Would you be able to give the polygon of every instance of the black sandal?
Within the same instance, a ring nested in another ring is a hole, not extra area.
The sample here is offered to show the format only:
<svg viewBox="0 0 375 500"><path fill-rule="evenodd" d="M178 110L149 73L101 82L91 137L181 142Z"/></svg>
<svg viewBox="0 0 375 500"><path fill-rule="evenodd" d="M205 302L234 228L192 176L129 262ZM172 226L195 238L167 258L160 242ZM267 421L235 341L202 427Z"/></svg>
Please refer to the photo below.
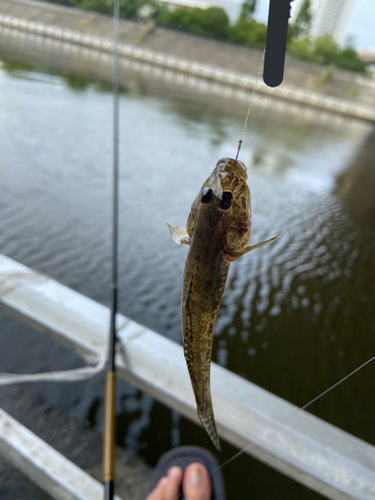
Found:
<svg viewBox="0 0 375 500"><path fill-rule="evenodd" d="M159 480L167 475L167 471L173 466L177 466L183 469L183 471L191 464L196 462L200 463L206 467L209 473L212 489L211 500L225 500L225 491L222 473L217 459L208 451L206 449L194 446L184 446L173 449L161 456L153 472L148 490L147 495L155 488ZM186 500L181 490L181 500Z"/></svg>

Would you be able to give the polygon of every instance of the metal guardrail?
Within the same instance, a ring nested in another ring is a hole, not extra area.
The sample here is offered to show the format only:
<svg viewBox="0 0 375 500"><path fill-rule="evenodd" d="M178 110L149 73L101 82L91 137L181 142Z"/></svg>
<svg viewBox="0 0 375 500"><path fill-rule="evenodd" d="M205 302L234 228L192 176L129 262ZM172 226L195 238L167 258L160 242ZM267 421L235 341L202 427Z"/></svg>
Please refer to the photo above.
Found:
<svg viewBox="0 0 375 500"><path fill-rule="evenodd" d="M0 453L17 468L23 472L32 481L54 498L58 500L103 500L105 487L38 437L0 408ZM116 496L116 500L122 500Z"/></svg>
<svg viewBox="0 0 375 500"><path fill-rule="evenodd" d="M294 406L221 367L212 362L212 393L219 436L297 481L332 499L374 500L375 496L375 448ZM107 308L45 276L39 274L7 257L0 255L0 308L45 334L62 343L85 358L89 355L98 358L103 356L106 350L106 337L108 333L109 312ZM117 318L119 349L116 360L119 376L190 419L198 423L194 399L181 347L173 342L119 314ZM5 438L0 434L0 442Z"/></svg>
<svg viewBox="0 0 375 500"><path fill-rule="evenodd" d="M131 59L160 66L167 69L185 73L217 82L241 89L252 90L256 82L256 77L235 72L184 59L180 59L158 52L128 44L120 43L119 48L120 57ZM369 109L359 105L352 101L339 99L334 97L321 95L315 92L309 92L283 84L275 88L271 88L259 82L257 92L275 98L336 113L358 119L375 123L375 109ZM94 35L85 34L78 31L57 27L38 22L31 22L23 19L5 15L0 15L0 25L80 45L111 53L113 52L113 44L112 40Z"/></svg>

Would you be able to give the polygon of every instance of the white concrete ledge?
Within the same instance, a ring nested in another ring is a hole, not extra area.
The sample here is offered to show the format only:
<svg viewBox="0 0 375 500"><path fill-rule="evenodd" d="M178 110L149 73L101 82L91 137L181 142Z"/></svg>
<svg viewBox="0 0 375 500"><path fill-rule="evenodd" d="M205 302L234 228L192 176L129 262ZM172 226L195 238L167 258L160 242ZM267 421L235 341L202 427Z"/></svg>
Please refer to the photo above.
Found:
<svg viewBox="0 0 375 500"><path fill-rule="evenodd" d="M20 470L41 488L57 500L102 500L104 496L104 489L101 484L38 437L6 413L0 409L0 452L16 467ZM116 500L122 500L118 496Z"/></svg>
<svg viewBox="0 0 375 500"><path fill-rule="evenodd" d="M221 367L212 364L212 384L213 402L220 436L241 449L247 447L246 452L301 483L332 499L350 499L373 500L375 496L375 448L368 444L316 418ZM65 344L80 355L95 354L101 357L105 351L109 314L108 309L46 277L30 277L31 270L4 256L0 256L0 308ZM118 320L121 349L118 354L117 361L119 376L191 419L198 422L194 400L181 347L156 333L120 315ZM7 274L10 279L7 287L5 283ZM27 274L25 280L20 277L23 273Z"/></svg>

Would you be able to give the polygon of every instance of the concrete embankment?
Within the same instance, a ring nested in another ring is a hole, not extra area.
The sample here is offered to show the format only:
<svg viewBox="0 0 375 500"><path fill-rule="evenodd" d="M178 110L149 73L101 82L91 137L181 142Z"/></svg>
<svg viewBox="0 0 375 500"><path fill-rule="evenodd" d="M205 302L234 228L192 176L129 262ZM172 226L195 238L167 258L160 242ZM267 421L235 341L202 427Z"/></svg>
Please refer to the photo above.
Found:
<svg viewBox="0 0 375 500"><path fill-rule="evenodd" d="M199 76L248 92L253 84L260 67L261 55L260 51L234 45L206 39L156 27L128 21L120 21L120 42L131 47L138 48L138 53L126 55L147 64L156 64L172 71L183 71L183 64L190 66L185 72L194 77ZM287 57L284 83L281 87L271 92L262 82L258 84L259 93L268 97L317 108L343 112L345 107L360 107L371 114L364 119L371 119L375 111L375 82L371 79L339 70L331 71L321 67ZM0 16L25 20L25 24L16 28L28 30L27 23L41 23L45 26L54 27L62 32L68 30L75 34L90 37L99 37L103 41L112 39L112 20L108 17L47 3L28 0L2 0L0 7ZM152 57L151 53L164 56L159 58ZM5 43L1 40L0 47Z"/></svg>

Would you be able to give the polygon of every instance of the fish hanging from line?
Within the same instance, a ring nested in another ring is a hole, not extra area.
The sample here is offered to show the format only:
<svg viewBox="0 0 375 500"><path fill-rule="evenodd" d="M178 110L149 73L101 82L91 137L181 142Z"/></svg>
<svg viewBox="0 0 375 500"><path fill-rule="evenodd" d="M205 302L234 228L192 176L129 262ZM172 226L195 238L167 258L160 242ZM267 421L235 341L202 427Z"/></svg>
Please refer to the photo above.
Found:
<svg viewBox="0 0 375 500"><path fill-rule="evenodd" d="M228 158L219 160L213 172L203 185L192 205L186 229L168 224L172 240L177 244L185 244L190 245L184 273L182 295L182 333L184 353L196 401L198 417L216 448L221 450L212 407L210 385L210 364L214 329L229 269L231 263L250 251L276 240L279 235L248 247L251 231L251 205L250 192L247 183L247 169L241 161Z"/></svg>

